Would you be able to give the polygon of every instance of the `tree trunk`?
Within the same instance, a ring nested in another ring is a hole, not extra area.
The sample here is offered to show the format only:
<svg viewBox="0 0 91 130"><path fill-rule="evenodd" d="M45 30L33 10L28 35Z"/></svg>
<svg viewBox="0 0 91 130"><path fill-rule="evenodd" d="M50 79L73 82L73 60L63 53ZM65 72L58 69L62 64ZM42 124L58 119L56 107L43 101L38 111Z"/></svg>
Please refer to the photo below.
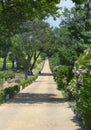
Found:
<svg viewBox="0 0 91 130"><path fill-rule="evenodd" d="M14 59L12 62L12 69L16 68L14 66Z"/></svg>
<svg viewBox="0 0 91 130"><path fill-rule="evenodd" d="M7 56L5 56L3 62L2 70L6 70L6 62Z"/></svg>
<svg viewBox="0 0 91 130"><path fill-rule="evenodd" d="M19 70L20 68L20 64L18 60L16 62L16 69Z"/></svg>
<svg viewBox="0 0 91 130"><path fill-rule="evenodd" d="M4 3L3 0L1 2L2 4L2 8L5 9L4 7Z"/></svg>
<svg viewBox="0 0 91 130"><path fill-rule="evenodd" d="M34 57L34 61L30 69L32 72L32 68L33 69L36 62L40 54L40 51L37 55L35 51Z"/></svg>
<svg viewBox="0 0 91 130"><path fill-rule="evenodd" d="M26 69L25 72L25 80L28 79L28 74Z"/></svg>
<svg viewBox="0 0 91 130"><path fill-rule="evenodd" d="M7 47L4 52L4 58L3 63L2 70L6 70L6 61L9 49Z"/></svg>

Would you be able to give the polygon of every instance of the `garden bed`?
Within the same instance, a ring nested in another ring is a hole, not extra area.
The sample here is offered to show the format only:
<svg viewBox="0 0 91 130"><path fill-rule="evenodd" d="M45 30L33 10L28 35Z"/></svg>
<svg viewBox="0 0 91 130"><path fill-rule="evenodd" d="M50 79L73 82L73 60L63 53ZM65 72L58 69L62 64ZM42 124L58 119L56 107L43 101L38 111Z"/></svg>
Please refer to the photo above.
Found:
<svg viewBox="0 0 91 130"><path fill-rule="evenodd" d="M0 84L0 90L4 89L8 87L11 87L17 84L17 82L22 81L20 80L24 80L24 74L22 73L15 73L15 77L14 78L10 78L5 81L4 82L1 86Z"/></svg>
<svg viewBox="0 0 91 130"><path fill-rule="evenodd" d="M10 87L14 87L13 86L18 84L20 81L24 80L24 73L22 72L18 72L20 73L15 73L15 76L12 78L8 78L8 79L3 81L3 84L0 85L0 90ZM41 62L41 63L36 65L36 68L33 69L33 73L34 75L38 74L38 72L42 67L44 63L45 62ZM31 77L30 75L29 78Z"/></svg>

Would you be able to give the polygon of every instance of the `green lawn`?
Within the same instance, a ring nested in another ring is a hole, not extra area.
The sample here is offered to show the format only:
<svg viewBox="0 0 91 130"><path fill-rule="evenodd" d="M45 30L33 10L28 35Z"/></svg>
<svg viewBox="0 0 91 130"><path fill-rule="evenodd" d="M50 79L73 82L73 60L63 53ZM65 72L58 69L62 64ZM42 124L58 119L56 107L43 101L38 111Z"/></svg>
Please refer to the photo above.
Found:
<svg viewBox="0 0 91 130"><path fill-rule="evenodd" d="M11 68L12 66L11 62L8 60L8 57L7 60L7 69ZM3 58L0 58L0 70L2 68L3 64Z"/></svg>
<svg viewBox="0 0 91 130"><path fill-rule="evenodd" d="M3 58L0 58L0 63L3 62Z"/></svg>
<svg viewBox="0 0 91 130"><path fill-rule="evenodd" d="M9 69L13 66L12 65L11 63L7 63L6 67L7 65L7 69ZM2 69L2 67L3 63L1 61L0 63L0 69Z"/></svg>

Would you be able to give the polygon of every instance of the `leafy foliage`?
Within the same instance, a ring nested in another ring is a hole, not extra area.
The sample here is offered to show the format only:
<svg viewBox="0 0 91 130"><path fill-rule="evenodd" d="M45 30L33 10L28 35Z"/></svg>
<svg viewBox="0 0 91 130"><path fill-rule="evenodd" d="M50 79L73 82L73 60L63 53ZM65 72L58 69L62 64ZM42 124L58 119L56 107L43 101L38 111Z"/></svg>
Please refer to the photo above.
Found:
<svg viewBox="0 0 91 130"><path fill-rule="evenodd" d="M28 1L21 0L17 1L19 0L1 0L0 3L0 47L1 45L0 51L0 55L3 59L4 58L3 68L1 69L5 70L6 68L6 62L7 56L9 52L12 49L11 38L29 31L28 28L28 24L31 20L32 21L37 18L41 21L44 19L45 19L51 15L55 18L59 16L59 12L58 11L59 7L57 5L60 1L61 0L56 0L52 1L48 0L26 0ZM12 56L13 59L14 57L14 61L12 58L12 63L14 63L15 57L16 56ZM38 28L36 27L35 27L36 29ZM22 62L24 62L23 60ZM24 56L24 53L23 54Z"/></svg>
<svg viewBox="0 0 91 130"><path fill-rule="evenodd" d="M74 2L78 4L82 4L88 1L84 0L71 0Z"/></svg>
<svg viewBox="0 0 91 130"><path fill-rule="evenodd" d="M66 9L65 10L63 14L64 17L63 18L61 23L60 24L59 28L56 28L55 32L56 38L57 41L59 46L58 48L58 52L61 66L59 67L58 67L56 72L54 73L56 78L55 78L58 84L58 88L60 89L63 88L68 95L69 100L70 99L73 99L75 103L74 108L74 110L78 118L80 119L85 130L89 130L91 127L91 83L91 45L90 47L91 39L91 15L90 1L89 1L82 5L77 5L82 3L86 1L77 1L73 0L78 3L75 7L70 10ZM74 76L71 71L71 68L69 72L67 66L68 65L71 67L70 65L74 66L73 70L74 74ZM82 54L84 49L85 49L84 54ZM67 82L67 79L71 79L69 80ZM64 66L61 65L66 65ZM70 76L71 74L71 78Z"/></svg>
<svg viewBox="0 0 91 130"><path fill-rule="evenodd" d="M53 73L53 70L55 67L60 65L60 59L58 53L54 53L54 55L53 55L49 58L50 60L50 66Z"/></svg>
<svg viewBox="0 0 91 130"><path fill-rule="evenodd" d="M0 34L5 35L3 36L7 36L9 37L24 30L24 27L22 26L26 21L30 21L37 17L37 18L41 19L45 19L43 18L50 16L48 15L53 15L51 16L55 17L59 16L58 9L60 8L56 5L61 1L59 0L52 1L48 0L39 0L41 1L35 0L36 1L32 0L31 1L29 0L25 1L23 0L19 1L15 0L10 1L10 0L5 1L1 0L0 5Z"/></svg>
<svg viewBox="0 0 91 130"><path fill-rule="evenodd" d="M40 55L40 53L46 53L47 51L47 54L51 54L52 51L50 51L54 49L50 46L52 46L51 42L52 44L52 38L53 40L54 36L53 32L48 23L45 22L38 19L34 19L33 21L29 22L28 27L27 25L28 32L25 32L19 35L15 35L12 39L11 38L13 46L11 50L12 52L12 57L14 57L16 61L17 65L22 66L25 72L25 76L27 79L27 71L32 71L33 68L37 60Z"/></svg>
<svg viewBox="0 0 91 130"><path fill-rule="evenodd" d="M77 52L75 48L71 47L67 48L69 47L63 46L59 49L59 53L58 51L60 59L60 63L64 65L73 65L75 60L77 59Z"/></svg>
<svg viewBox="0 0 91 130"><path fill-rule="evenodd" d="M75 63L73 70L74 74L74 77L69 84L67 88L68 94L70 98L75 98L76 102L75 110L77 117L81 119L84 126L86 130L89 130L91 127L91 119L90 121L91 113L91 109L90 111L91 103L91 49L89 48L84 51L84 54L81 55Z"/></svg>
<svg viewBox="0 0 91 130"><path fill-rule="evenodd" d="M59 66L57 69L57 70L58 71L54 70L55 76L56 81L58 85L58 89L60 90L61 89L65 89L65 88L69 82L73 75L72 74L72 70L71 72L72 67L70 66ZM56 74L55 72L56 71Z"/></svg>
<svg viewBox="0 0 91 130"><path fill-rule="evenodd" d="M23 89L28 85L32 83L37 77L37 76L38 75L34 76L26 80L20 82L19 84L12 87L5 88L4 90L0 90L0 104L4 103L6 101L11 98L17 93L20 91L22 90L20 89ZM22 87L21 88L21 86L22 86Z"/></svg>

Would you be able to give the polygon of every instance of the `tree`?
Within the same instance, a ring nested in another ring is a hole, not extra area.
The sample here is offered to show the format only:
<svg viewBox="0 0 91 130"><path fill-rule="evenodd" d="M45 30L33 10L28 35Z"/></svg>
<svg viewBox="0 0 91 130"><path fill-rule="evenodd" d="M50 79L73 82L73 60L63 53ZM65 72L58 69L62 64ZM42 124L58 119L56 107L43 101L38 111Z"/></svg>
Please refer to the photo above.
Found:
<svg viewBox="0 0 91 130"><path fill-rule="evenodd" d="M10 47L12 46L11 42L9 38L5 39L4 35L0 40L0 57L4 58L3 59L3 63L2 70L6 70L6 61L8 54L9 50L10 52Z"/></svg>
<svg viewBox="0 0 91 130"><path fill-rule="evenodd" d="M61 2L59 1L61 0L53 0L55 1L47 0L39 0L41 1L35 0L27 0L26 2L22 0L20 1L14 0L10 1L12 0L1 0L1 10L9 12L10 10L11 14L13 12L16 17L17 14L17 17L20 16L24 18L24 17L29 19L29 17L34 16L39 16L43 18L46 16L52 15L55 16L53 15L58 15L58 8L60 8L56 5Z"/></svg>
<svg viewBox="0 0 91 130"><path fill-rule="evenodd" d="M12 53L13 51L16 57L16 61L24 68L25 76L26 79L27 77L28 71L31 71L32 74L32 69L33 69L36 62L40 54L40 53L45 52L47 52L49 49L51 45L51 38L52 30L49 25L49 24L43 21L36 19L32 21L31 21L28 27L27 28L29 29L28 32L20 34L21 35L16 35L13 37L12 38L12 42L13 44Z"/></svg>
<svg viewBox="0 0 91 130"><path fill-rule="evenodd" d="M22 0L16 1L18 0L0 0L0 41L5 45L0 49L2 49L1 52L4 53L5 53L5 47L7 51L6 51L8 55L9 48L11 48L11 42L10 44L11 37L12 37L16 34L18 34L26 32L26 23L28 23L28 21L32 21L34 18L38 17L40 19L44 19L50 16L51 14L54 18L59 16L58 9L60 8L56 5L61 1L59 0L53 0L55 1L47 0L28 0L26 1ZM5 62L3 68L3 69L7 68L5 66ZM4 60L6 57L6 55L3 55ZM2 37L4 37L3 39L5 39L3 42L2 40ZM8 47L7 45L8 43Z"/></svg>
<svg viewBox="0 0 91 130"><path fill-rule="evenodd" d="M76 7L72 8L70 12L68 9L65 9L63 14L64 18L61 23L60 26L60 27L64 26L67 27L69 32L70 32L72 39L74 39L76 44L78 45L81 41L81 43L90 44L91 42L90 43L91 39L90 37L91 31L90 33L91 27L90 12L89 12L90 10L88 6L88 3L87 3L83 5L76 5Z"/></svg>
<svg viewBox="0 0 91 130"><path fill-rule="evenodd" d="M75 8L74 6L71 10L69 10L65 8L64 13L63 11L63 15L59 28L56 28L55 31L59 45L58 54L59 52L59 58L61 62L61 64L67 64L65 65L73 64L76 59L83 51L87 46L87 45L91 43L91 17L90 19L91 13L90 15L91 8L88 7L90 7L90 3L88 2L82 5L76 4Z"/></svg>
<svg viewBox="0 0 91 130"><path fill-rule="evenodd" d="M12 0L1 0L0 9L0 26L2 31L0 32L4 32L3 34L7 33L10 36L14 34L20 30L22 23L27 21L32 20L37 17L40 19L43 19L49 16L49 15L53 15L51 16L55 17L59 16L58 10L60 8L56 5L61 1L59 0L52 1L48 0L39 0L41 1L35 0L27 0L26 2L22 0L20 1L14 0L10 1Z"/></svg>
<svg viewBox="0 0 91 130"><path fill-rule="evenodd" d="M78 4L82 4L87 2L87 0L71 0L74 2Z"/></svg>

